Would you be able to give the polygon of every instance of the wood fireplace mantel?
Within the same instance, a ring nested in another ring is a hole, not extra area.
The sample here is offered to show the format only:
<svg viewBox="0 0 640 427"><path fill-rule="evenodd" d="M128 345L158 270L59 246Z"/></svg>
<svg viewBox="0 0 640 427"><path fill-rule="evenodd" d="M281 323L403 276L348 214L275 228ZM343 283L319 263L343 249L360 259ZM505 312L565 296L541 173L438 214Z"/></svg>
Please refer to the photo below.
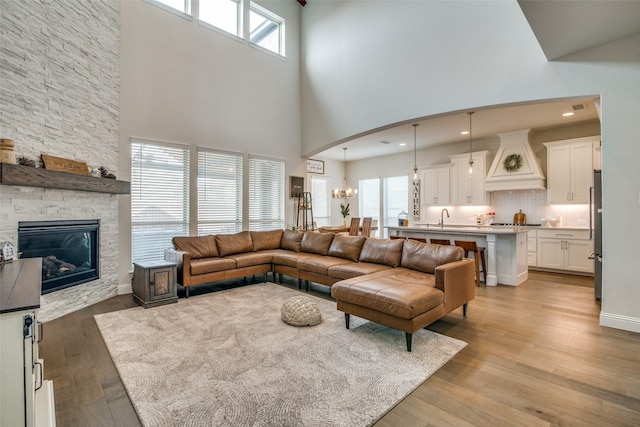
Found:
<svg viewBox="0 0 640 427"><path fill-rule="evenodd" d="M130 183L126 181L82 175L33 167L3 163L0 163L0 184L59 189L92 192L118 194L130 194Z"/></svg>

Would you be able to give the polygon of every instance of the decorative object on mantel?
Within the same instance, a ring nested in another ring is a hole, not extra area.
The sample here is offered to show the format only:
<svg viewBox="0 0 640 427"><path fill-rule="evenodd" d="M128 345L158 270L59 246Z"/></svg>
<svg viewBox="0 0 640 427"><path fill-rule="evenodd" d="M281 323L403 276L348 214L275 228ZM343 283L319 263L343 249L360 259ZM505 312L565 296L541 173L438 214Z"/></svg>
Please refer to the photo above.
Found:
<svg viewBox="0 0 640 427"><path fill-rule="evenodd" d="M27 157L23 156L21 156L17 158L17 164L19 165L31 167L36 167L36 161Z"/></svg>
<svg viewBox="0 0 640 427"><path fill-rule="evenodd" d="M14 145L15 145L13 140L9 139L2 138L0 141L0 163L15 164L16 160L14 149Z"/></svg>
<svg viewBox="0 0 640 427"><path fill-rule="evenodd" d="M100 173L103 178L114 179L116 179L116 176L112 173L110 173L104 166L100 166L99 169Z"/></svg>
<svg viewBox="0 0 640 427"><path fill-rule="evenodd" d="M44 163L45 169L65 172L77 174L90 176L90 172L87 163L70 159L63 158L52 156L45 154L41 154L42 159Z"/></svg>
<svg viewBox="0 0 640 427"><path fill-rule="evenodd" d="M15 245L8 241L0 243L0 262L6 262L11 261L17 258L17 254L15 249Z"/></svg>

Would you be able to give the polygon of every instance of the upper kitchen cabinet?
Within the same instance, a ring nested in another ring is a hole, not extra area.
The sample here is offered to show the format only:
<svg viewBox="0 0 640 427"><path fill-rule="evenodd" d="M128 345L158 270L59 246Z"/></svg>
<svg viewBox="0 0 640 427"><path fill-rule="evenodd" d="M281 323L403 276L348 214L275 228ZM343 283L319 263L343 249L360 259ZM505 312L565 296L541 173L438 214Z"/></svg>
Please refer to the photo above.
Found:
<svg viewBox="0 0 640 427"><path fill-rule="evenodd" d="M434 166L421 170L422 188L423 189L422 200L423 205L450 205L450 181L451 165L442 165Z"/></svg>
<svg viewBox="0 0 640 427"><path fill-rule="evenodd" d="M600 144L599 136L582 138L544 143L547 148L547 176L548 180L547 191L547 200L549 204L589 204L590 187L593 183L594 157L594 147Z"/></svg>
<svg viewBox="0 0 640 427"><path fill-rule="evenodd" d="M487 173L489 151L472 152L473 163L472 174L469 173L469 154L449 155L452 163L451 170L451 188L452 204L459 205L488 205L488 200L487 193L485 189L485 177Z"/></svg>

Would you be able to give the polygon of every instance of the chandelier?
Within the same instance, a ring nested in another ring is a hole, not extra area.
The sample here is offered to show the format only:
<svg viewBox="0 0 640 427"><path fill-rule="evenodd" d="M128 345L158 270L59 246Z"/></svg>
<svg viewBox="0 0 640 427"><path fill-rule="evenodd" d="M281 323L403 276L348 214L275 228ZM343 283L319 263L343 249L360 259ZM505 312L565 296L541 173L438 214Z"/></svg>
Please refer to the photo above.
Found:
<svg viewBox="0 0 640 427"><path fill-rule="evenodd" d="M357 195L358 189L353 189L348 185L346 173L343 182L342 188L337 188L332 191L332 197L340 199L348 199L355 198ZM346 152L347 148L344 146L344 161L346 166Z"/></svg>

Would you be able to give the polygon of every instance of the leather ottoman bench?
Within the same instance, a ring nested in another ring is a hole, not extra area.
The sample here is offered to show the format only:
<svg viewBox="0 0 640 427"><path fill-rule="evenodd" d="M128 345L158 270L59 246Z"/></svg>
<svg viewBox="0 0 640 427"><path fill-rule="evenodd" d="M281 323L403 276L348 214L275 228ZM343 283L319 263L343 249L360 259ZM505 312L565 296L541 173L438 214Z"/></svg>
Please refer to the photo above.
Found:
<svg viewBox="0 0 640 427"><path fill-rule="evenodd" d="M407 351L411 351L412 334L445 315L444 292L434 286L434 276L404 268L397 268L341 281L332 286L331 293L337 302L337 309L345 313L345 319L347 330L349 326L350 314L405 332Z"/></svg>

